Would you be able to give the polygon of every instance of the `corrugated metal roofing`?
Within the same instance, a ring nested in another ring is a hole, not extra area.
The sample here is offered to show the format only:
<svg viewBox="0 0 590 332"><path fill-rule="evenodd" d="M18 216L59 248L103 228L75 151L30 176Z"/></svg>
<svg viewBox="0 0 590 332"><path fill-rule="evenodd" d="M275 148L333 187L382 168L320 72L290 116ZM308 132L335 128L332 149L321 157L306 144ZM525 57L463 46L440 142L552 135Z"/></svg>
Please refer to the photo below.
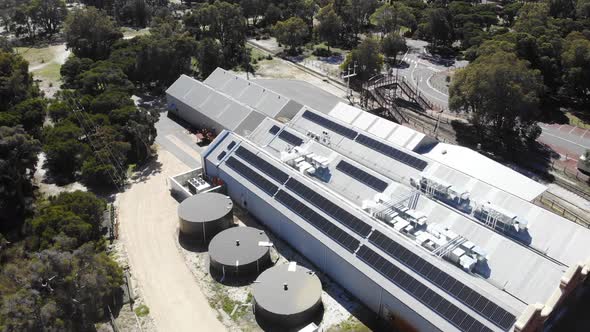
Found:
<svg viewBox="0 0 590 332"><path fill-rule="evenodd" d="M209 75L204 81L204 83L218 90L230 95L237 100L249 106L270 117L274 118L279 116L288 117L289 114L294 115L302 106L300 105L293 111L294 106L290 99L279 94L250 80L247 80L221 68L217 68L214 72ZM285 106L288 106L288 111L281 112Z"/></svg>
<svg viewBox="0 0 590 332"><path fill-rule="evenodd" d="M424 156L455 169L494 186L528 201L532 201L546 190L547 187L507 167L484 156L477 152L465 147L444 143L440 143L428 152L424 154Z"/></svg>
<svg viewBox="0 0 590 332"><path fill-rule="evenodd" d="M255 118L261 119L265 115L251 115L251 113L259 113L252 108L237 101L231 97L208 86L197 80L185 75L183 75L167 89L166 93L174 97L210 119L215 121L225 128L231 130L236 130L245 120ZM253 130L261 122L247 121L240 129L242 134L247 130ZM250 127L246 128L248 124Z"/></svg>

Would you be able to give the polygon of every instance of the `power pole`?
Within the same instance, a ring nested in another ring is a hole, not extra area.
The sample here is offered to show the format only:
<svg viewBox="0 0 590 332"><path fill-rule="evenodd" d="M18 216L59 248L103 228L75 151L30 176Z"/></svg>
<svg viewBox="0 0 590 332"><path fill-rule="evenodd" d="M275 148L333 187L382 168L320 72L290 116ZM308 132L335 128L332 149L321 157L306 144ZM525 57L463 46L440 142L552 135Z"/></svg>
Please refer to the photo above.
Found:
<svg viewBox="0 0 590 332"><path fill-rule="evenodd" d="M357 62L355 60L354 65L352 69L350 64L349 63L346 74L341 77L344 79L346 79L347 83L347 97L351 103L355 103L353 101L353 96L352 91L350 87L350 78L355 76L357 75L356 70L357 66Z"/></svg>

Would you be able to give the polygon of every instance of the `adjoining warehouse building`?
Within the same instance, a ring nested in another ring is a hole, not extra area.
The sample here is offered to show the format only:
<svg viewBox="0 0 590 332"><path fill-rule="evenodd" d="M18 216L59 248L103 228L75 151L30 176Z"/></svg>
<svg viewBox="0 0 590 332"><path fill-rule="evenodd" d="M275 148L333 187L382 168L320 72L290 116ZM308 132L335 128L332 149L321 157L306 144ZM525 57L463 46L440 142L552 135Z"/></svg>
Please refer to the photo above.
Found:
<svg viewBox="0 0 590 332"><path fill-rule="evenodd" d="M222 179L230 197L272 231L383 318L403 322L426 331L535 331L558 315L561 303L587 278L588 264L586 247L590 240L590 231L529 202L544 191L543 186L501 165L488 162L486 172L511 177L511 183L496 182L494 178L456 159L469 155L446 146L453 158L436 149L440 144L387 124L391 128L387 134L377 126L377 119L364 129L354 125L363 112L351 117L343 107L333 116L304 106L286 124L266 116L247 136L228 131L223 131L202 156L204 177ZM423 142L434 146L427 153L417 154L411 144ZM393 137L398 130L407 138ZM490 160L478 154L477 162ZM339 120L339 116L349 116L349 120Z"/></svg>

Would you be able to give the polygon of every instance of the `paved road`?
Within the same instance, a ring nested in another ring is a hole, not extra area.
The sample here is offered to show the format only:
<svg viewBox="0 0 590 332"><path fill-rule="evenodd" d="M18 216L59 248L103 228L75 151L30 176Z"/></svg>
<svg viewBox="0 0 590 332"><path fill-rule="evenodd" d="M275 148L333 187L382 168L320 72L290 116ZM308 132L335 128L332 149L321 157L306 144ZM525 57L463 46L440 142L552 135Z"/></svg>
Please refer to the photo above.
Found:
<svg viewBox="0 0 590 332"><path fill-rule="evenodd" d="M171 153L177 158L191 168L198 168L201 164L200 158L199 156L203 149L196 144L196 137L187 134L187 130L173 120L167 117L167 113L161 113L159 121L156 123L156 127L158 134L156 138L156 143Z"/></svg>
<svg viewBox="0 0 590 332"><path fill-rule="evenodd" d="M557 152L562 155L568 155L569 157L576 158L590 148L590 129L584 129L568 125L550 124L540 124L543 131L538 140L552 147Z"/></svg>

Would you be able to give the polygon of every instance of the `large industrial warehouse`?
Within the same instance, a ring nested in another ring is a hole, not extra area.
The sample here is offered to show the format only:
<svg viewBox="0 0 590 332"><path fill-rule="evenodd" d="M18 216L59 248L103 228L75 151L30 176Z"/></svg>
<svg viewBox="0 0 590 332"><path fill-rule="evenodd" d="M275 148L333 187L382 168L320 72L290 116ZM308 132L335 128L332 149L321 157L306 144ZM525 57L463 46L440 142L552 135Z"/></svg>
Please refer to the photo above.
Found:
<svg viewBox="0 0 590 332"><path fill-rule="evenodd" d="M351 106L339 103L329 110L311 109L304 100L295 100L218 68L208 79L202 82L183 76L167 90L170 111L196 126L211 126L220 133L203 154L203 178L221 180L233 201L254 216L272 232L284 240L381 317L421 331L535 331L550 324L567 300L586 279L589 267L586 247L590 240L590 231L533 204L533 200L545 190L544 186L467 148L441 143L434 139Z"/></svg>

